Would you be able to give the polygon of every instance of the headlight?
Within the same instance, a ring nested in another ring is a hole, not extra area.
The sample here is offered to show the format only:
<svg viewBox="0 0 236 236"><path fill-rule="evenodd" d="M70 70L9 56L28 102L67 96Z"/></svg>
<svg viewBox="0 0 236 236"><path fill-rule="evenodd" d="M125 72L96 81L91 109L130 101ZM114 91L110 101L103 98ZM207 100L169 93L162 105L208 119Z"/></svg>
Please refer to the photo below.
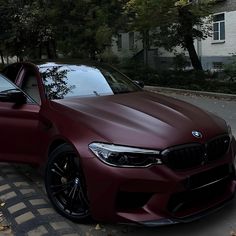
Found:
<svg viewBox="0 0 236 236"><path fill-rule="evenodd" d="M89 145L89 149L103 162L109 165L119 167L147 167L155 164L158 165L162 164L162 162L160 158L160 152L155 150L151 150L135 148L130 147L120 146L109 144L97 143L93 143Z"/></svg>

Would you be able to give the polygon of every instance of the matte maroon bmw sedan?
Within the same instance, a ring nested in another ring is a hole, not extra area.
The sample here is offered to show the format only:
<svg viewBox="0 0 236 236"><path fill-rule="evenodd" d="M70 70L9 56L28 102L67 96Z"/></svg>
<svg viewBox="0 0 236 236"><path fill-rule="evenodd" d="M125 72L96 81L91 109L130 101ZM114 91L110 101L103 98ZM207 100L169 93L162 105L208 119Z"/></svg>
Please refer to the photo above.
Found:
<svg viewBox="0 0 236 236"><path fill-rule="evenodd" d="M7 78L0 76L0 161L28 163L45 166L45 185L50 200L57 211L71 220L83 221L91 217L100 221L135 223L152 226L192 221L218 209L233 198L236 186L234 165L236 152L236 143L229 126L220 118L188 103L142 90L138 85L116 70L106 65L84 64L70 64L48 63L36 66L30 63L17 63L6 67L3 73Z"/></svg>

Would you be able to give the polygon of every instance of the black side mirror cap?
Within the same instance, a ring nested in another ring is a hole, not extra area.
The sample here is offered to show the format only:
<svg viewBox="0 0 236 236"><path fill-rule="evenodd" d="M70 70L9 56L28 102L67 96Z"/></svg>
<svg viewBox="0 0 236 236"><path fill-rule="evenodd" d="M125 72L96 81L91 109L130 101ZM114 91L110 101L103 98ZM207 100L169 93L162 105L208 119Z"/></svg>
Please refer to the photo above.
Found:
<svg viewBox="0 0 236 236"><path fill-rule="evenodd" d="M9 97L11 101L18 105L19 105L27 103L27 98L25 94L19 90L16 90L16 91L9 93Z"/></svg>
<svg viewBox="0 0 236 236"><path fill-rule="evenodd" d="M22 91L18 90L11 90L5 93L0 93L0 101L5 102L9 102L13 103L17 105L21 105L27 103L27 98L26 96Z"/></svg>
<svg viewBox="0 0 236 236"><path fill-rule="evenodd" d="M137 85L142 88L144 88L145 85L143 81L139 81L135 80L133 82Z"/></svg>

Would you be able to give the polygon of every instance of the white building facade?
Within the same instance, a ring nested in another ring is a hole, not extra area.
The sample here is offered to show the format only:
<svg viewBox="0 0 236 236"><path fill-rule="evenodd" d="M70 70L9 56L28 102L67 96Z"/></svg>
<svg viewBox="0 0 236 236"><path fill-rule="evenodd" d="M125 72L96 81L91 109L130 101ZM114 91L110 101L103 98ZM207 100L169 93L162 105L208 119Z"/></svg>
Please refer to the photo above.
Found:
<svg viewBox="0 0 236 236"><path fill-rule="evenodd" d="M201 59L204 69L212 69L210 68L216 69L221 68L223 64L230 62L232 54L236 54L236 0L227 0L219 6L218 6L213 18L213 36L199 42L199 55Z"/></svg>
<svg viewBox="0 0 236 236"><path fill-rule="evenodd" d="M236 54L236 0L219 0L219 2L214 10L214 15L212 25L213 32L211 37L210 37L205 40L200 40L195 42L195 47L203 66L204 70L221 69L224 63L229 63L231 59L233 54ZM142 59L143 55L143 47L142 40L139 39L138 33L129 32L131 33L123 33L119 35L118 39L116 38L112 47L112 51L120 58L125 57L136 57ZM174 53L168 52L161 48L154 48L149 50L148 54L149 62L150 66L157 68L162 68L169 67L173 61ZM178 47L175 52L188 54Z"/></svg>

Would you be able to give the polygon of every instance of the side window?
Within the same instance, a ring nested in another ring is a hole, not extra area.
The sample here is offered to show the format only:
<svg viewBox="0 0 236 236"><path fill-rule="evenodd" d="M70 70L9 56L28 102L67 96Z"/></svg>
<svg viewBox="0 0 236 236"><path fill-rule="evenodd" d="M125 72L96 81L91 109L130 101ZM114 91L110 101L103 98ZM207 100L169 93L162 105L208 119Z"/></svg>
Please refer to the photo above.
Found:
<svg viewBox="0 0 236 236"><path fill-rule="evenodd" d="M9 80L15 83L16 79L18 75L21 70L22 66L21 64L13 64L11 65L6 67L2 72Z"/></svg>
<svg viewBox="0 0 236 236"><path fill-rule="evenodd" d="M31 68L26 68L25 71L22 81L21 85L21 89L35 101L36 103L41 104L40 94L37 80L37 76L36 71Z"/></svg>
<svg viewBox="0 0 236 236"><path fill-rule="evenodd" d="M3 93L9 90L16 89L15 85L14 87L13 84L8 81L2 76L0 74L0 93Z"/></svg>

